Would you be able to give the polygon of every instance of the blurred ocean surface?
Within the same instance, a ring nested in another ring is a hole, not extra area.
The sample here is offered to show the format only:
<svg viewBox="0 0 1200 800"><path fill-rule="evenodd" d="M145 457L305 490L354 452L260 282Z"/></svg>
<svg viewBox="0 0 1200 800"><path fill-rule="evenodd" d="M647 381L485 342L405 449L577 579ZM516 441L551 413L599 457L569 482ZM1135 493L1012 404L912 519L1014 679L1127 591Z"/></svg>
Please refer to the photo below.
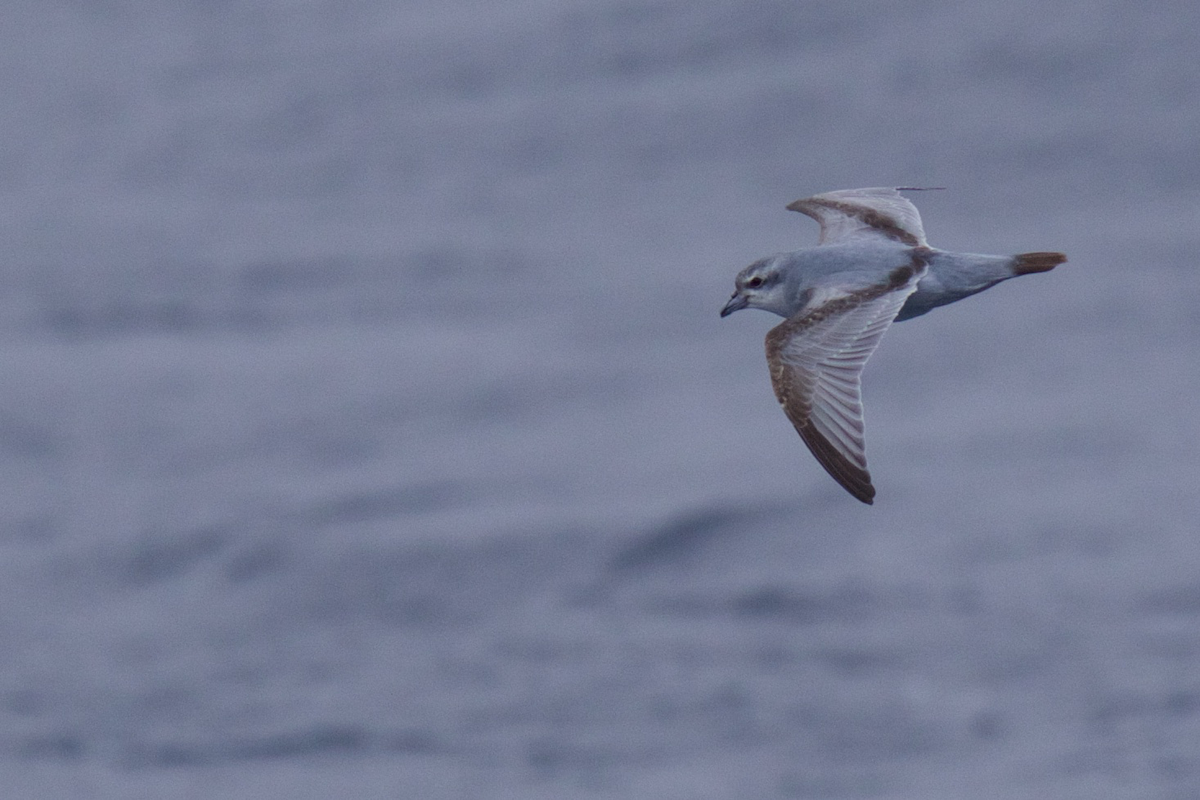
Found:
<svg viewBox="0 0 1200 800"><path fill-rule="evenodd" d="M1200 3L1048 0L884 3L704 0L8 1L1 13L3 259L0 268L0 766L5 796L28 798L1197 798L1200 776ZM815 224L782 208L794 198L839 187L947 185L917 198L933 245L976 252L1067 251L1071 262L891 329L867 370L865 394L876 506L859 506L817 467L774 403L761 350L767 315L717 316L739 268L766 253L815 243Z"/></svg>

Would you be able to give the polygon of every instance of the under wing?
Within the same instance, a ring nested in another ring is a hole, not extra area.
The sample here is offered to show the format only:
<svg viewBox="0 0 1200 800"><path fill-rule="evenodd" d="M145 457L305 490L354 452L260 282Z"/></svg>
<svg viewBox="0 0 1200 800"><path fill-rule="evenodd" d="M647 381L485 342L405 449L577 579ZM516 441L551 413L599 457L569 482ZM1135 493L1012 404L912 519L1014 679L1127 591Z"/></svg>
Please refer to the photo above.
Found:
<svg viewBox="0 0 1200 800"><path fill-rule="evenodd" d="M925 271L924 261L915 257L913 264L892 270L886 283L847 292L802 311L770 331L765 342L773 387L783 410L812 453L831 476L861 502L872 504L875 492L866 464L860 372Z"/></svg>

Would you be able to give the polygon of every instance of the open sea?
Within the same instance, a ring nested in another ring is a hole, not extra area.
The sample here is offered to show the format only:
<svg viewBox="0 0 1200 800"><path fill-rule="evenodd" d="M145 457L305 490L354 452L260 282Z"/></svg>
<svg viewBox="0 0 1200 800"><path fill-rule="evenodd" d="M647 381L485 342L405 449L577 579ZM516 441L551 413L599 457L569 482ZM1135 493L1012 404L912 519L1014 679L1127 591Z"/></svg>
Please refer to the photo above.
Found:
<svg viewBox="0 0 1200 800"><path fill-rule="evenodd" d="M6 0L0 15L0 792L10 798L550 800L820 798L891 800L1195 800L1200 787L1200 5L1190 0L914 0L906 3L691 0ZM761 340L776 318L750 312L719 320L737 270L768 253L816 244L816 224L783 206L818 191L876 185L947 186L916 196L933 246L988 254L1061 249L1070 262L891 328L866 370L864 389L875 506L861 506L824 474L785 420L771 392Z"/></svg>

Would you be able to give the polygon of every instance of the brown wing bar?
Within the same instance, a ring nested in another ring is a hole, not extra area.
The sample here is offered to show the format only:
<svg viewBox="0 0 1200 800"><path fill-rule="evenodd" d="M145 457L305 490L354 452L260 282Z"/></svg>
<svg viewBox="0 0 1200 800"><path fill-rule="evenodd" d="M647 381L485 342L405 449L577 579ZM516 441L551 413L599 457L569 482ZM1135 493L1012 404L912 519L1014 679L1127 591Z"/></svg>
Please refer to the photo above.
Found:
<svg viewBox="0 0 1200 800"><path fill-rule="evenodd" d="M921 254L914 251L913 264L892 270L885 282L843 294L815 308L803 311L771 330L766 337L767 357L774 391L786 415L816 459L836 481L859 500L870 505L875 494L865 457L865 431L861 398L861 370L926 269Z"/></svg>

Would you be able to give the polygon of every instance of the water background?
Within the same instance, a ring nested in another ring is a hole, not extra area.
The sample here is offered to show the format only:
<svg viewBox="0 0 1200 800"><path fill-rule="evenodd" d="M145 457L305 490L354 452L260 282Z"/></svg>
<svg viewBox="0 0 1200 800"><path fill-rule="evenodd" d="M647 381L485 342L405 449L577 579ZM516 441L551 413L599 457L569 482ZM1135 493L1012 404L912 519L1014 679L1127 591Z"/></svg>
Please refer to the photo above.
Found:
<svg viewBox="0 0 1200 800"><path fill-rule="evenodd" d="M893 3L696 0L9 1L0 13L0 234L0 773L11 797L182 798L1196 798L1200 790L1200 8L1193 2L1045 0ZM977 252L1066 251L1069 263L892 328L866 370L868 453L879 494L872 508L855 503L816 465L775 404L761 351L768 315L717 316L739 268L763 255L815 242L816 226L783 206L820 190L877 185L948 186L917 198L933 245Z"/></svg>

